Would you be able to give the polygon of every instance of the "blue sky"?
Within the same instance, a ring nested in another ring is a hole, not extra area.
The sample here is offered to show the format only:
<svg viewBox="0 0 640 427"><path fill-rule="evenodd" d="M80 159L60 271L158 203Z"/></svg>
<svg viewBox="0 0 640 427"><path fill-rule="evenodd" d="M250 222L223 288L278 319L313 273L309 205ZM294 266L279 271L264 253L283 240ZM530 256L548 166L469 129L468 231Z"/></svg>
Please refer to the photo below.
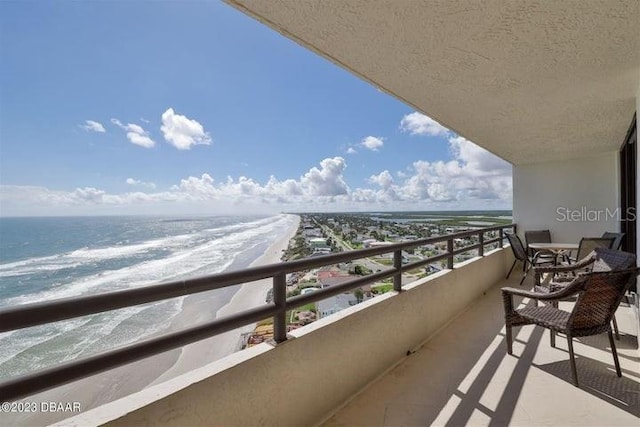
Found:
<svg viewBox="0 0 640 427"><path fill-rule="evenodd" d="M4 2L0 3L0 215L134 214L139 213L229 213L299 211L483 209L511 208L511 166L365 82L226 5L218 2Z"/></svg>

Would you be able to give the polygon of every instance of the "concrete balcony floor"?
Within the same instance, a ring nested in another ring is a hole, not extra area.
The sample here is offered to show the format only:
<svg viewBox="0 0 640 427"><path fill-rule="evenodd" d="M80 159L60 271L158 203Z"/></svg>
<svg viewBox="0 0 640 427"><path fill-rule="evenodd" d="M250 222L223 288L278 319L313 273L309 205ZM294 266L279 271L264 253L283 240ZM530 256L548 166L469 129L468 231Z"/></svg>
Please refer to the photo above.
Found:
<svg viewBox="0 0 640 427"><path fill-rule="evenodd" d="M624 300L616 314L621 336L616 343L623 375L621 379L616 376L607 334L574 339L574 344L580 389L572 384L566 338L562 334L556 338L557 348L550 347L549 331L540 327L528 326L514 329L514 356L506 354L502 300L500 288L506 286L518 287L519 275L513 274L509 280L499 283L422 347L355 397L325 422L324 426L425 426L429 425L456 426L471 425L512 426L638 426L640 414L640 353L638 349L638 325L634 310ZM561 308L570 309L570 303L562 303ZM531 284L529 277L523 286L529 288ZM525 298L521 304L533 303Z"/></svg>

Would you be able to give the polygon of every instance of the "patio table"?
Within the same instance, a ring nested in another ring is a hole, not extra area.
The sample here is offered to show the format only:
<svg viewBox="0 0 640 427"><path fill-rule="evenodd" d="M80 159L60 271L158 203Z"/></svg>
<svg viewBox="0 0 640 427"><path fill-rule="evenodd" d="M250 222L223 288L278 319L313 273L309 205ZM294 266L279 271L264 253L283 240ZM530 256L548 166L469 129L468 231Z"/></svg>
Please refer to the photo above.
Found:
<svg viewBox="0 0 640 427"><path fill-rule="evenodd" d="M558 256L562 255L566 253L574 250L578 250L580 244L570 243L532 243L527 246L532 249L536 251L545 251L552 252L554 256L554 264L557 264Z"/></svg>

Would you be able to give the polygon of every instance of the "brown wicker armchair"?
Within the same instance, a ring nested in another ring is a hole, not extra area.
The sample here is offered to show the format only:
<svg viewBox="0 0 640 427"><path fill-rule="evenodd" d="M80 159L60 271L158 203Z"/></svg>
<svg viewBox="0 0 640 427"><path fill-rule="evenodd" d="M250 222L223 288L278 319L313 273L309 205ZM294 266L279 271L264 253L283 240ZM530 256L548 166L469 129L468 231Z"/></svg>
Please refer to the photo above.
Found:
<svg viewBox="0 0 640 427"><path fill-rule="evenodd" d="M576 275L591 272L604 272L628 269L636 266L636 258L633 254L621 251L600 247L596 247L591 253L575 264L548 267L542 266L534 268L535 273L534 286L533 291L540 293L547 293L559 291L569 285ZM616 339L620 339L618 327L615 315L612 318L613 328ZM557 301L550 302L557 307Z"/></svg>
<svg viewBox="0 0 640 427"><path fill-rule="evenodd" d="M574 264L554 266L536 266L534 269L535 274L534 285L534 292L548 293L557 291L565 287L575 278L576 274L592 272L603 272L626 269L634 267L636 258L633 254L603 247L595 247L591 252Z"/></svg>
<svg viewBox="0 0 640 427"><path fill-rule="evenodd" d="M578 381L572 341L573 337L589 336L607 332L614 360L617 376L621 378L621 371L611 328L611 319L626 291L637 276L639 268L604 272L594 272L578 275L569 285L558 291L545 294L513 288L503 288L502 292L505 312L506 340L508 354L512 354L512 327L533 324L550 329L551 346L555 348L555 332L565 333L567 338L573 381L578 387ZM525 297L550 303L545 305L518 309L514 306L513 295ZM558 309L557 302L572 296L578 296L571 312Z"/></svg>

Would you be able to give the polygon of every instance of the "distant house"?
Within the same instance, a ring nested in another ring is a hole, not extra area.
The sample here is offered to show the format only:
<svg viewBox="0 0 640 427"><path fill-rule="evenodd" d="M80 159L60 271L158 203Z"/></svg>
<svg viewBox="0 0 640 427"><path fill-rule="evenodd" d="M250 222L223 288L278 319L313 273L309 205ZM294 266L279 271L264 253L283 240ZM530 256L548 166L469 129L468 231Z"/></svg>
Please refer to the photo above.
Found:
<svg viewBox="0 0 640 427"><path fill-rule="evenodd" d="M353 293L345 293L344 294L340 294L321 301L317 303L317 309L318 317L322 318L338 312L356 304L357 304L357 300Z"/></svg>
<svg viewBox="0 0 640 427"><path fill-rule="evenodd" d="M308 239L309 244L312 249L319 248L323 248L328 247L326 239L321 237L314 237Z"/></svg>
<svg viewBox="0 0 640 427"><path fill-rule="evenodd" d="M343 283L352 279L352 277L336 271L320 271L317 276L319 284L324 288L334 286Z"/></svg>
<svg viewBox="0 0 640 427"><path fill-rule="evenodd" d="M377 241L378 240L370 238L368 239L364 239L361 241L364 248L368 248L370 244Z"/></svg>
<svg viewBox="0 0 640 427"><path fill-rule="evenodd" d="M327 246L323 247L315 247L311 255L313 256L330 254L331 252L331 248Z"/></svg>
<svg viewBox="0 0 640 427"><path fill-rule="evenodd" d="M394 244L394 242L382 241L373 241L368 244L368 247L374 248L375 247L379 247L388 246Z"/></svg>

